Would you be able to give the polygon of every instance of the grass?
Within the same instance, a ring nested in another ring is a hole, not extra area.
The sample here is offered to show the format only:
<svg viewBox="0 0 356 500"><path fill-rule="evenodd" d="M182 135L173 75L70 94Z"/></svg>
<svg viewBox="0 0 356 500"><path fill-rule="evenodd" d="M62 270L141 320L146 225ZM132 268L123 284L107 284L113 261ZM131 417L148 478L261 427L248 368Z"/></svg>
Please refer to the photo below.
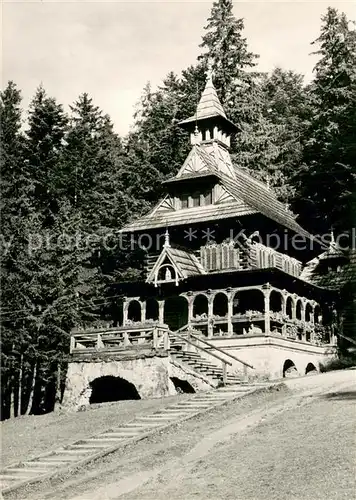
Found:
<svg viewBox="0 0 356 500"><path fill-rule="evenodd" d="M10 420L2 421L1 426L2 448L2 467L57 448L77 440L133 420L138 415L164 407L177 400L181 400L185 395L162 398L133 401L125 401L93 405L83 411L75 412L67 412L61 411L39 416L25 416Z"/></svg>

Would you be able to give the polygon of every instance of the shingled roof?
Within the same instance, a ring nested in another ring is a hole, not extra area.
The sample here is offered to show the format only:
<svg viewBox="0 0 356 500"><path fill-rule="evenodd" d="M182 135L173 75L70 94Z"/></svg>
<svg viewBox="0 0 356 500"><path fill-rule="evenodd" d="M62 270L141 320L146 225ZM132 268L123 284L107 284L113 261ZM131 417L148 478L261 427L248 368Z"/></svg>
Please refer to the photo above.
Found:
<svg viewBox="0 0 356 500"><path fill-rule="evenodd" d="M149 282L154 282L156 273L161 266L168 260L176 270L180 279L195 275L206 274L205 270L195 255L190 251L170 246L164 246L161 253L150 271L146 281Z"/></svg>
<svg viewBox="0 0 356 500"><path fill-rule="evenodd" d="M296 222L296 216L279 201L272 190L240 168L232 164L227 142L222 144L218 136L216 140L205 140L201 137L200 143L194 142L192 149L182 167L173 179L169 179L169 183L174 183L191 180L207 176L215 175L219 183L229 195L222 203L216 203L204 206L177 210L174 203L162 199L147 215L123 228L123 232L145 230L231 218L257 213L261 214L282 226L311 240L315 238ZM212 80L212 71L209 67L206 86L199 102L195 116L185 120L180 124L210 120L211 119L212 125L222 121L227 122L226 114L220 102ZM231 130L230 124L224 131Z"/></svg>
<svg viewBox="0 0 356 500"><path fill-rule="evenodd" d="M295 220L295 215L287 209L276 197L273 191L239 167L234 166L234 176L225 174L224 169L219 167L220 159L208 151L208 146L196 144L195 148L206 167L206 175L214 174L220 182L236 201L228 203L210 205L192 208L159 212L156 207L147 215L123 228L123 231L137 231L163 227L177 226L188 223L192 224L200 222L230 218L256 213L260 213L284 227L309 239L315 239L312 235L301 227ZM185 176L178 177L183 180Z"/></svg>

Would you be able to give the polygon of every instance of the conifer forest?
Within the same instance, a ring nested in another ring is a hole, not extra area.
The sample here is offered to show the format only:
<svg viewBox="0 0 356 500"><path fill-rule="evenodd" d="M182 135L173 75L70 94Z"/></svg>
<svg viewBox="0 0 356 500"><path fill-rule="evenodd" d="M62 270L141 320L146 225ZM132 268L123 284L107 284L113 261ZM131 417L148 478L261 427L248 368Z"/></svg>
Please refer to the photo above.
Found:
<svg viewBox="0 0 356 500"><path fill-rule="evenodd" d="M333 232L344 237L351 255L355 252L356 196L356 25L335 8L328 8L321 19L319 36L310 42L317 59L312 80L306 83L302 74L277 67L267 74L257 71L259 54L252 53L244 33L244 20L233 16L231 0L216 0L206 26L202 27L201 56L178 75L170 71L157 89L146 84L136 108L133 127L125 138L115 133L109 110L101 110L87 92L79 95L68 111L40 84L27 110L23 108L21 90L12 80L1 90L1 337L2 419L49 412L59 405L63 393L71 329L80 326L98 326L110 323L120 298L113 290L112 283L143 278L144 251L128 244L120 245L119 230L124 224L146 212L160 197L161 182L177 173L189 150L189 140L177 123L194 113L197 98L204 88L207 63L211 61L216 89L229 117L239 128L231 147L233 161L258 179L268 182L281 201L299 215L298 222L315 235ZM355 313L349 305L355 293L355 270L349 274L340 290L340 302L345 309L345 335L356 339Z"/></svg>

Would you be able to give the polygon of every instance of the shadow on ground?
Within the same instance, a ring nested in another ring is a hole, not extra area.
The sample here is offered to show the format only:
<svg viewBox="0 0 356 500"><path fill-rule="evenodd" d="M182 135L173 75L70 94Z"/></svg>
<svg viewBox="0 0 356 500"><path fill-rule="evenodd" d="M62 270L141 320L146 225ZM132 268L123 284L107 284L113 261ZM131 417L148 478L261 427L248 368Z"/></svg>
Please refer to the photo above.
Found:
<svg viewBox="0 0 356 500"><path fill-rule="evenodd" d="M334 400L356 400L356 390L354 391L343 391L330 393L323 395L320 397L321 399Z"/></svg>

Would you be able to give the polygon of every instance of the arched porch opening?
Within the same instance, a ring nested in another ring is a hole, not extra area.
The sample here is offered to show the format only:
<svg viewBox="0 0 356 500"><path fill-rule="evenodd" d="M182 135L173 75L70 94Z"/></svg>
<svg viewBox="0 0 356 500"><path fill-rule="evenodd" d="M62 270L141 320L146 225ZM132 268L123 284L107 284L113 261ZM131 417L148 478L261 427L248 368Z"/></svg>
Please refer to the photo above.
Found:
<svg viewBox="0 0 356 500"><path fill-rule="evenodd" d="M129 303L127 316L128 320L135 322L140 322L141 320L141 305L139 301L137 300L133 300Z"/></svg>
<svg viewBox="0 0 356 500"><path fill-rule="evenodd" d="M293 361L289 359L288 359L284 362L283 369L283 378L287 378L296 377L298 376L298 372L296 367Z"/></svg>
<svg viewBox="0 0 356 500"><path fill-rule="evenodd" d="M201 316L205 313L207 317L208 315L208 300L206 296L202 294L198 294L195 298L193 304L193 317Z"/></svg>
<svg viewBox="0 0 356 500"><path fill-rule="evenodd" d="M322 314L320 306L317 304L314 309L314 323L317 324L321 324L322 322Z"/></svg>
<svg viewBox="0 0 356 500"><path fill-rule="evenodd" d="M262 313L264 312L264 296L262 291L257 289L253 289L249 290L241 290L237 292L234 296L233 300L236 304L235 309L236 313L244 314L248 311L258 311Z"/></svg>
<svg viewBox="0 0 356 500"><path fill-rule="evenodd" d="M213 314L217 316L223 317L227 316L228 310L228 299L225 293L218 292L214 298L213 305Z"/></svg>
<svg viewBox="0 0 356 500"><path fill-rule="evenodd" d="M305 374L316 374L319 372L313 363L308 363L306 367Z"/></svg>
<svg viewBox="0 0 356 500"><path fill-rule="evenodd" d="M188 323L188 303L185 297L179 296L171 297L165 300L164 309L164 322L168 325L171 330L175 331L184 326Z"/></svg>
<svg viewBox="0 0 356 500"><path fill-rule="evenodd" d="M275 290L272 290L270 296L270 310L273 312L281 312L282 310L282 294L279 292Z"/></svg>
<svg viewBox="0 0 356 500"><path fill-rule="evenodd" d="M123 318L124 317L123 312L123 299L116 301L116 306L113 310L112 318L113 322L113 326L123 325Z"/></svg>
<svg viewBox="0 0 356 500"><path fill-rule="evenodd" d="M302 301L299 299L296 304L296 319L302 320Z"/></svg>
<svg viewBox="0 0 356 500"><path fill-rule="evenodd" d="M126 400L136 400L141 399L135 385L120 377L110 376L103 376L93 380L90 384L92 390L89 402L90 404Z"/></svg>
<svg viewBox="0 0 356 500"><path fill-rule="evenodd" d="M313 318L313 309L310 303L311 302L307 302L306 304L305 315L305 319L307 322L311 322Z"/></svg>
<svg viewBox="0 0 356 500"><path fill-rule="evenodd" d="M286 314L291 320L293 316L293 300L291 296L288 296L286 300Z"/></svg>
<svg viewBox="0 0 356 500"><path fill-rule="evenodd" d="M158 321L159 317L159 306L157 300L153 298L148 298L146 302L146 319L149 320L153 320Z"/></svg>

